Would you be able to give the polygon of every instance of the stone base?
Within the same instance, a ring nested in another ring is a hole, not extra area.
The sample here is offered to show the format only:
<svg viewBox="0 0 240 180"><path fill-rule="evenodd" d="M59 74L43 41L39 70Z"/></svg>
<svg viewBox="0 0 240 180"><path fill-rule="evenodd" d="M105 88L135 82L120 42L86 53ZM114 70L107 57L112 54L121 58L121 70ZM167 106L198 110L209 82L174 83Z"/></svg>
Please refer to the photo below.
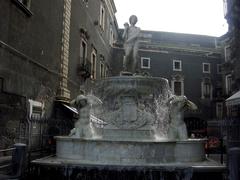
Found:
<svg viewBox="0 0 240 180"><path fill-rule="evenodd" d="M139 139L144 140L150 140L154 139L155 133L155 131L154 130L146 129L130 130L128 129L109 129L105 128L99 129L100 128L95 128L96 131L98 135L100 135L103 139L108 140L136 140L138 141Z"/></svg>
<svg viewBox="0 0 240 180"><path fill-rule="evenodd" d="M162 163L150 165L151 164L133 165L115 165L106 163L98 164L91 163L84 161L75 160L63 159L56 157L46 157L32 161L31 166L31 178L27 179L34 179L38 180L47 179L83 179L94 180L98 179L111 180L131 180L135 179L139 180L154 179L163 179L167 180L171 179L200 180L214 179L221 180L226 179L223 177L227 174L226 166L210 160L206 160L201 162L175 163Z"/></svg>
<svg viewBox="0 0 240 180"><path fill-rule="evenodd" d="M175 162L179 163L184 162L200 162L205 160L204 145L204 140L171 141L130 141L126 140L122 141L118 140L89 139L88 139L57 136L56 138L57 142L56 154L57 158L71 160L77 160L81 162L86 162L96 164L104 164L123 165L121 166L130 165L152 165L162 163L171 163Z"/></svg>
<svg viewBox="0 0 240 180"><path fill-rule="evenodd" d="M120 74L120 76L133 76L133 73L126 71L121 71Z"/></svg>

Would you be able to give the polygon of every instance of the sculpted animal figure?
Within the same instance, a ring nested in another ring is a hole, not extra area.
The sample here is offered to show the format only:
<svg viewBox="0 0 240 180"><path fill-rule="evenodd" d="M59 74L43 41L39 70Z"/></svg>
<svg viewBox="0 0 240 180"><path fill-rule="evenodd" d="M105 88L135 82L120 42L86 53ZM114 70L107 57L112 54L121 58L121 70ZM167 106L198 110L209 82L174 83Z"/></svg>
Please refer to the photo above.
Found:
<svg viewBox="0 0 240 180"><path fill-rule="evenodd" d="M92 138L93 136L93 132L90 121L90 113L91 105L101 104L102 103L101 100L94 96L90 95L79 95L73 100L72 100L70 104L78 110L78 114L79 114L78 120L75 124L75 128L72 129L69 135L70 136L82 137L87 138Z"/></svg>
<svg viewBox="0 0 240 180"><path fill-rule="evenodd" d="M168 135L169 139L176 140L185 140L188 138L186 125L184 121L184 111L187 109L196 110L197 108L197 106L192 102L187 99L186 96L177 96L173 95L169 100L170 125L169 126Z"/></svg>

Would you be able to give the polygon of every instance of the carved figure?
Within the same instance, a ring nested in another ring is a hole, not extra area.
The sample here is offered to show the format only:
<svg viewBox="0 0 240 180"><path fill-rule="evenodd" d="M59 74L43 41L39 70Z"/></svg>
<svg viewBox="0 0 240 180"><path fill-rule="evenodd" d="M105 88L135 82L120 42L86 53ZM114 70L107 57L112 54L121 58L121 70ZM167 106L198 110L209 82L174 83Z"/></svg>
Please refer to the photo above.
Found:
<svg viewBox="0 0 240 180"><path fill-rule="evenodd" d="M130 25L127 23L124 24L124 31L122 36L124 40L124 45L125 57L123 61L123 71L134 73L137 71L138 52L139 40L140 28L135 26L135 25L137 22L138 21L137 16L133 15L131 17L130 15L129 21Z"/></svg>
<svg viewBox="0 0 240 180"><path fill-rule="evenodd" d="M173 95L175 96L170 97L169 102L170 123L169 127L168 134L169 139L178 140L186 140L188 137L187 133L187 129L184 120L184 111L188 108L194 110L198 109L197 108L197 106L192 102L187 99L186 96L177 96Z"/></svg>
<svg viewBox="0 0 240 180"><path fill-rule="evenodd" d="M101 100L94 96L90 95L84 96L86 95L78 95L70 104L75 107L78 111L79 116L78 120L75 124L75 128L72 129L69 135L70 136L82 137L89 138L93 137L93 130L90 123L90 113L91 105L101 104L102 103Z"/></svg>

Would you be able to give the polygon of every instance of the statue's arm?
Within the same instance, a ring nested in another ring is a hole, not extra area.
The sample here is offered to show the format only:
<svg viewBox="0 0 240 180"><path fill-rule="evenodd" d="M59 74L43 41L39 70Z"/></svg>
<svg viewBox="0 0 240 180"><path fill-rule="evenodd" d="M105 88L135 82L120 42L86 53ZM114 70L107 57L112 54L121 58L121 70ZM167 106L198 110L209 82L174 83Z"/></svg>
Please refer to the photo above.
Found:
<svg viewBox="0 0 240 180"><path fill-rule="evenodd" d="M137 29L136 33L133 33L135 34L130 37L129 38L126 42L128 43L133 41L137 39L139 36L141 30L139 29L141 28L137 28Z"/></svg>
<svg viewBox="0 0 240 180"><path fill-rule="evenodd" d="M197 105L189 100L186 100L185 109L196 110L198 109Z"/></svg>
<svg viewBox="0 0 240 180"><path fill-rule="evenodd" d="M128 23L125 23L124 26L125 27L122 37L124 40L128 37L127 36L129 25Z"/></svg>
<svg viewBox="0 0 240 180"><path fill-rule="evenodd" d="M122 37L124 40L126 39L127 35L127 29L124 29L124 31Z"/></svg>

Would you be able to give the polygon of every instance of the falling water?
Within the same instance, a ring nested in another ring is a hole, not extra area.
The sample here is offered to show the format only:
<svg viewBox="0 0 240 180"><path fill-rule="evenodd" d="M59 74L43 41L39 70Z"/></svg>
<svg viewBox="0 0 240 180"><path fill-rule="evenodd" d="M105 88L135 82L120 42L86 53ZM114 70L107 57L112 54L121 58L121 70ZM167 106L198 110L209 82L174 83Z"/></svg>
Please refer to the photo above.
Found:
<svg viewBox="0 0 240 180"><path fill-rule="evenodd" d="M158 139L162 138L166 138L167 136L168 129L169 125L169 109L167 104L167 100L165 96L161 94L157 97L159 98L156 98L154 104L155 102L156 123L155 137Z"/></svg>

